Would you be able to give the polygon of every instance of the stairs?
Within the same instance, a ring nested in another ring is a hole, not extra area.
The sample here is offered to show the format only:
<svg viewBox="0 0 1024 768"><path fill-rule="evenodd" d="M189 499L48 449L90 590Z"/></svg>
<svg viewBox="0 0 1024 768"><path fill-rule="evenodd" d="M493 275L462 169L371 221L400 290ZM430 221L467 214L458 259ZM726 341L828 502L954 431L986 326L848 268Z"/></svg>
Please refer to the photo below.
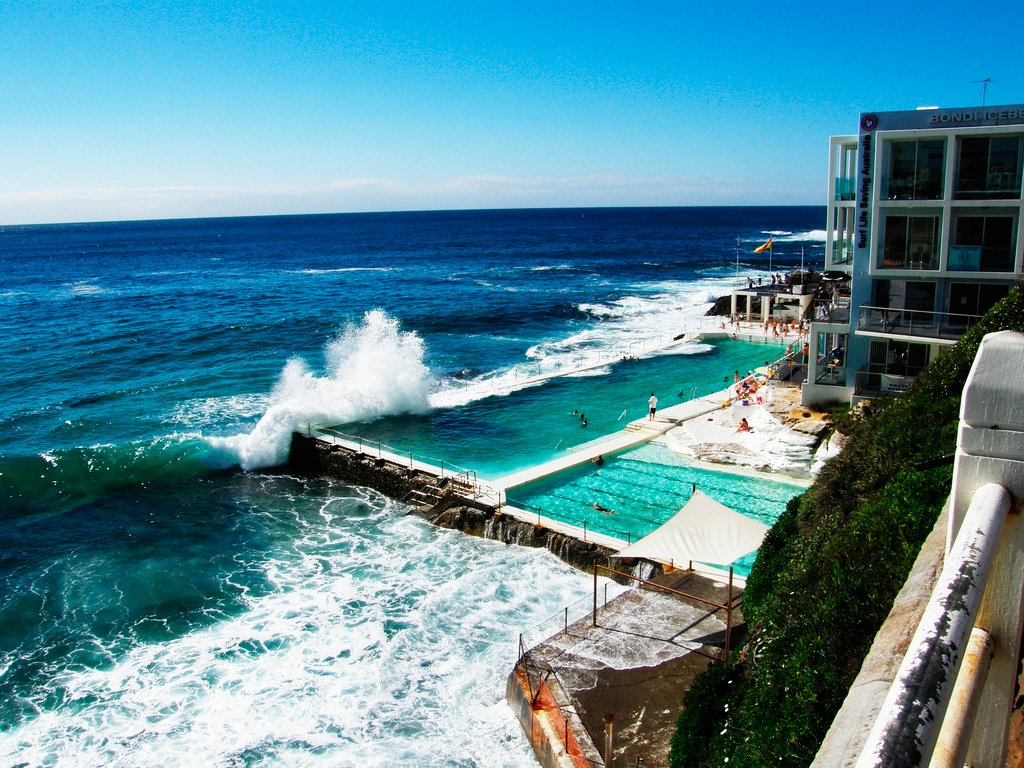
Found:
<svg viewBox="0 0 1024 768"><path fill-rule="evenodd" d="M421 486L410 491L402 501L415 505L420 513L427 513L435 510L443 504L457 497L472 499L477 495L475 486L462 477L449 477L435 478Z"/></svg>

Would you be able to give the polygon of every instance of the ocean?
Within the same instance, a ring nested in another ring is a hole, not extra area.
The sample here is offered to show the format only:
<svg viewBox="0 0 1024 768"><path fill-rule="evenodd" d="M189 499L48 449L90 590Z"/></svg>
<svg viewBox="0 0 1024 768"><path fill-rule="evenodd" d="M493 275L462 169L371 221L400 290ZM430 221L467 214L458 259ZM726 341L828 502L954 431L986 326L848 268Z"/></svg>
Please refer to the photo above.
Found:
<svg viewBox="0 0 1024 768"><path fill-rule="evenodd" d="M291 432L308 424L327 425L499 475L620 428L623 415L638 419L653 387L666 405L717 382L764 351L713 344L662 347L682 331L702 327L708 303L748 276L823 263L823 207L763 207L474 211L296 216L1 227L0 356L0 764L33 766L534 766L532 754L504 700L504 681L516 656L517 634L589 595L591 579L541 550L510 547L434 528L378 494L337 481L292 477L284 467ZM587 432L566 415L593 404ZM771 234L773 254L751 252ZM586 366L579 376L544 378Z"/></svg>

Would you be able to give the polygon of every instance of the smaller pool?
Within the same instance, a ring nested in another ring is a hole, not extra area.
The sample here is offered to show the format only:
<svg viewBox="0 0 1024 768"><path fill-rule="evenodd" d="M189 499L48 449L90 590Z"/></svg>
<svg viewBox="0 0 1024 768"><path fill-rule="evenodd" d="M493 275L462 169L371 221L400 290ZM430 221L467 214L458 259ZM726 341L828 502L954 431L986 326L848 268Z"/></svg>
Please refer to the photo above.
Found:
<svg viewBox="0 0 1024 768"><path fill-rule="evenodd" d="M804 490L795 485L701 468L661 444L651 443L606 459L602 467L591 464L566 471L552 477L508 490L506 498L510 505L601 533L633 541L651 532L670 518L689 500L695 487L725 506L768 525L774 524L790 499ZM747 576L754 560L753 553L733 563L737 575Z"/></svg>

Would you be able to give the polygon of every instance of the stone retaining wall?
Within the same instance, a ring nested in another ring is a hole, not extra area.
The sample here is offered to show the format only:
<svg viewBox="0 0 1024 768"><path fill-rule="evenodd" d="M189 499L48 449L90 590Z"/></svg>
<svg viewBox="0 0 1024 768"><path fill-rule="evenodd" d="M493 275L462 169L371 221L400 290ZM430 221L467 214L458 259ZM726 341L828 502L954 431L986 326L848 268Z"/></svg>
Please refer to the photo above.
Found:
<svg viewBox="0 0 1024 768"><path fill-rule="evenodd" d="M499 508L460 497L455 497L432 508L417 511L438 527L460 530L468 534L523 546L544 547L572 566L590 572L595 557L609 555L612 550L502 513ZM406 499L412 491L428 485L435 479L433 475L313 438L293 433L289 456L289 469L299 475L333 477L355 485L372 488L389 497L400 501Z"/></svg>

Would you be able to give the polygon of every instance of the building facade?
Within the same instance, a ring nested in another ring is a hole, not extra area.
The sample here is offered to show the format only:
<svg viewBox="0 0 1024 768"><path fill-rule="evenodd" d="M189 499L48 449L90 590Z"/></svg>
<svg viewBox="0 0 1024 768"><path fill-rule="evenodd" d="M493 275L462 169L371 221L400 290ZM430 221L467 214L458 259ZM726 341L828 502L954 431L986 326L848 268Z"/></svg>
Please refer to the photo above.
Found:
<svg viewBox="0 0 1024 768"><path fill-rule="evenodd" d="M801 397L804 404L862 400L904 392L909 382L970 327L1019 280L1024 266L1024 203L1022 199L1022 164L1024 149L1024 105L861 113L859 134L830 138L830 194L827 207L826 276L810 326L808 370Z"/></svg>

